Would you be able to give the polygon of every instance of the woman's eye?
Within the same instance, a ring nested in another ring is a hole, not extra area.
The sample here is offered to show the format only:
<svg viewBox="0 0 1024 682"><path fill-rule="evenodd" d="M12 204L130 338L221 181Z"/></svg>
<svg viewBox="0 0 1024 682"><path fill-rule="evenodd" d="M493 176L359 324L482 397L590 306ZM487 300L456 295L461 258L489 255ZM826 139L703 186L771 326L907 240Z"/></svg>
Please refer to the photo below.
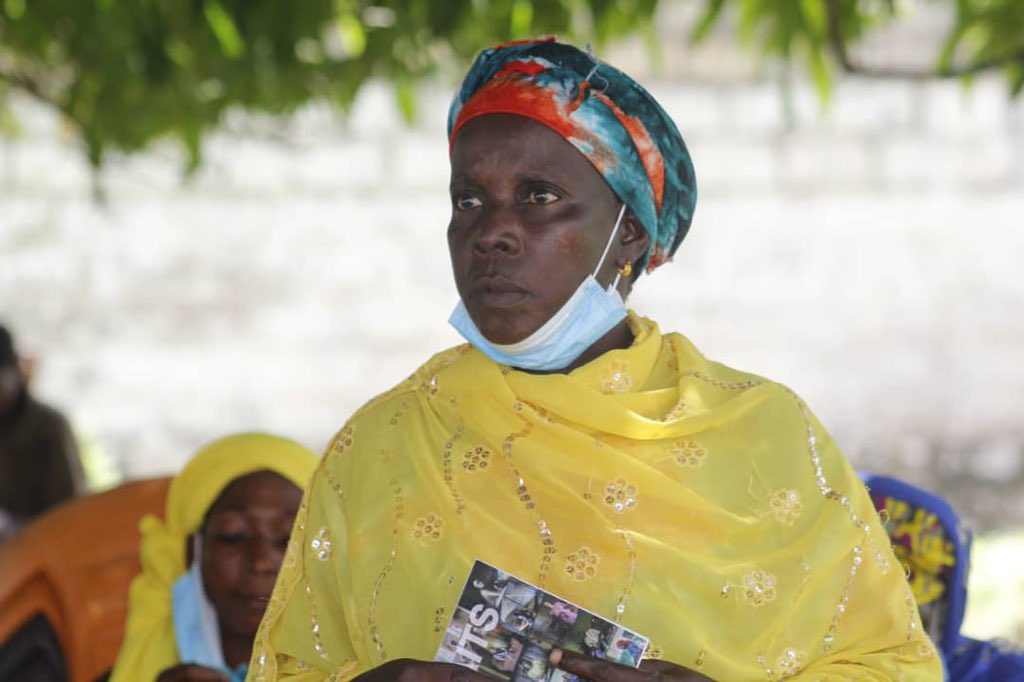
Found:
<svg viewBox="0 0 1024 682"><path fill-rule="evenodd" d="M526 196L526 202L534 204L543 205L553 203L559 200L559 195L554 192L546 190L535 190L529 192Z"/></svg>
<svg viewBox="0 0 1024 682"><path fill-rule="evenodd" d="M461 195L453 197L453 204L457 210L462 211L480 207L482 202L476 197L468 195Z"/></svg>
<svg viewBox="0 0 1024 682"><path fill-rule="evenodd" d="M223 544L239 544L245 541L245 533L219 533L214 536L216 541Z"/></svg>

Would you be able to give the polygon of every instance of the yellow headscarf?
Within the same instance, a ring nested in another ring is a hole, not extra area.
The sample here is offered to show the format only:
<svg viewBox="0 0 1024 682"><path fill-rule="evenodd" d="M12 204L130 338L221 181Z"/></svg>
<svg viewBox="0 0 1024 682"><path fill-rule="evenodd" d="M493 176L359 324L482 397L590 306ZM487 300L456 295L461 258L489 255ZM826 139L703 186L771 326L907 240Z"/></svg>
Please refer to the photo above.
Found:
<svg viewBox="0 0 1024 682"><path fill-rule="evenodd" d="M188 537L199 529L210 507L226 487L235 479L252 472L268 470L279 474L303 489L319 461L313 453L292 440L264 433L248 433L228 436L212 442L197 453L170 485L163 521L151 515L144 517L139 525L141 535L140 554L142 572L132 581L125 638L111 677L112 682L150 682L163 670L179 662L173 624L171 593L173 582L186 571L186 542Z"/></svg>
<svg viewBox="0 0 1024 682"><path fill-rule="evenodd" d="M431 659L441 643L474 559L478 558L651 638L650 657L660 657L722 680L940 680L941 664L919 621L916 605L861 481L802 400L782 385L711 362L679 334L661 334L654 323L630 314L633 347L612 351L567 374L537 375L501 367L466 345L438 355L405 382L358 412L336 436L309 485L276 586L253 646L249 680L342 681L395 658Z"/></svg>

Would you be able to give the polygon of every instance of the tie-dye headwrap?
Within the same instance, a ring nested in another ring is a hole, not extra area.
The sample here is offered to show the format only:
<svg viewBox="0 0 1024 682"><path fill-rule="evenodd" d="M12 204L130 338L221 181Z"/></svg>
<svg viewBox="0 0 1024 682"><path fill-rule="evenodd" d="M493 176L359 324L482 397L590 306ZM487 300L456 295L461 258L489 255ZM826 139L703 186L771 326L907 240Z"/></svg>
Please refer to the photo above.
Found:
<svg viewBox="0 0 1024 682"><path fill-rule="evenodd" d="M650 236L650 247L636 267L650 271L671 258L690 226L696 201L696 187L693 165L683 139L670 117L644 88L627 75L572 46L549 39L505 44L484 50L473 63L451 105L448 120L448 136L450 145L464 123L483 114L504 113L521 115L545 124L575 146L599 171L616 195L628 206Z"/></svg>

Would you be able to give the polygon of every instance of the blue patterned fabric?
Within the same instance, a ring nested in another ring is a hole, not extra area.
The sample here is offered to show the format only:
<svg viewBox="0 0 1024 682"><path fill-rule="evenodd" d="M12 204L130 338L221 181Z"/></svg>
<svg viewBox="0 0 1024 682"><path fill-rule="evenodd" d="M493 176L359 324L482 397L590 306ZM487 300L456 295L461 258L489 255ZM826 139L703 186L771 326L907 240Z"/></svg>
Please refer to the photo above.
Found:
<svg viewBox="0 0 1024 682"><path fill-rule="evenodd" d="M1024 653L998 641L979 641L963 635L960 630L965 613L971 537L951 505L939 496L896 479L862 472L861 477L869 489L875 508L887 518L886 528L898 556L908 571L915 597L921 609L923 621L937 626L930 634L940 649L949 682L999 682L1024 681ZM945 584L937 592L928 580L915 580L915 575L930 566L942 567L932 576ZM935 556L949 553L952 563L935 561ZM935 542L936 528L943 536L941 542Z"/></svg>

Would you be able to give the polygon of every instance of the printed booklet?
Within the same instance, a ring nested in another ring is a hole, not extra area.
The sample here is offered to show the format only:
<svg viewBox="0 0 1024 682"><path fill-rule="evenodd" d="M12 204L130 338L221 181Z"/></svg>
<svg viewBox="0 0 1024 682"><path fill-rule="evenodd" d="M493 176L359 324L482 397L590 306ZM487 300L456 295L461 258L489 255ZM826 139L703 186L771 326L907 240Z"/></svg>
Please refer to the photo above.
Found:
<svg viewBox="0 0 1024 682"><path fill-rule="evenodd" d="M552 648L563 648L633 667L638 666L648 645L648 639L477 559L461 594L434 660L466 666L494 679L518 682L570 682L579 678L548 665L548 656Z"/></svg>

